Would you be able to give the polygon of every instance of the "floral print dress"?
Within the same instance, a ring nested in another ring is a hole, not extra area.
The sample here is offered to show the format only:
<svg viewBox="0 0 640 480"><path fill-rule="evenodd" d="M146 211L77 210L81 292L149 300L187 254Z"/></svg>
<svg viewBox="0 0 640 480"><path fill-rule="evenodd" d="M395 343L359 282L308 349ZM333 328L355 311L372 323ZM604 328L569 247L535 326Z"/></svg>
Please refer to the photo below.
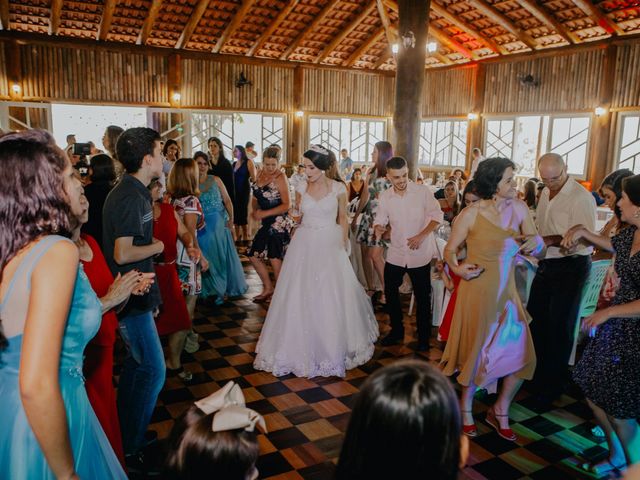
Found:
<svg viewBox="0 0 640 480"><path fill-rule="evenodd" d="M279 215L262 218L262 225L254 237L252 245L247 255L263 258L278 259L282 260L284 256L291 237L290 236L294 223L287 213ZM252 185L253 193L261 210L267 210L275 208L283 203L279 190L273 181L263 186Z"/></svg>
<svg viewBox="0 0 640 480"><path fill-rule="evenodd" d="M369 193L369 200L362 211L360 220L356 234L356 241L369 247L380 246L385 246L388 244L383 240L376 240L374 234L373 226L379 202L378 198L379 194L391 187L390 182L384 177L379 178L375 175L368 185Z"/></svg>
<svg viewBox="0 0 640 480"><path fill-rule="evenodd" d="M178 238L177 243L177 255L178 275L181 282L182 291L184 295L199 295L201 291L202 286L200 265L193 262L187 253L186 248ZM201 204L197 196L191 195L178 199L173 199L171 203L183 222L185 214L196 214L198 218L196 225L196 232L203 229L205 225L204 217Z"/></svg>

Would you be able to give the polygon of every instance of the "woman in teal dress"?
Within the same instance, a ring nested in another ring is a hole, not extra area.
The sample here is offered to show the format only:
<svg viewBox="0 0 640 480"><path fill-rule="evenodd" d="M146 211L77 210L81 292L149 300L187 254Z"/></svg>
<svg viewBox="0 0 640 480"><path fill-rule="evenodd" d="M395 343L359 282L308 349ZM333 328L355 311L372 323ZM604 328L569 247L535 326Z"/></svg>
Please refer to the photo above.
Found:
<svg viewBox="0 0 640 480"><path fill-rule="evenodd" d="M0 176L0 203L4 207L0 219L0 318L8 344L0 355L0 476L10 479L126 479L125 474L88 400L82 372L84 348L100 327L102 307L79 263L78 248L69 240L55 233L70 236L73 227L71 217L88 206L80 183L74 175L71 163L47 132L33 130L0 137L0 170L14 172L13 176Z"/></svg>
<svg viewBox="0 0 640 480"><path fill-rule="evenodd" d="M220 178L207 174L209 166L205 153L198 152L193 156L198 165L200 176L200 200L204 213L206 227L198 232L198 241L202 253L209 262L210 269L202 275L202 288L201 297L216 297L216 304L222 304L225 297L233 297L243 295L248 289L241 262L236 251L232 234L233 220L233 207L228 194Z"/></svg>

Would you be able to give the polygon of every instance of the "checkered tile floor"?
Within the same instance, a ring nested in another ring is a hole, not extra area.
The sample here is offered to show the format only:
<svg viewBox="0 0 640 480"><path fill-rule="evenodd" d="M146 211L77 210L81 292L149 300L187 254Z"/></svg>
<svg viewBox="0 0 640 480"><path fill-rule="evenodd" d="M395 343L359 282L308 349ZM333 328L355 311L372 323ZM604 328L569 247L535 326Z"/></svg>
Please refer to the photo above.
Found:
<svg viewBox="0 0 640 480"><path fill-rule="evenodd" d="M405 346L377 347L373 359L362 367L350 371L345 379L335 378L301 379L291 375L279 378L253 369L254 348L260 332L266 312L263 306L252 303L250 299L260 291L259 278L243 257L250 289L245 297L227 302L219 307L203 305L198 307L195 329L200 335L200 350L192 355L184 354L184 366L195 374L188 386L175 376L168 378L155 410L150 428L158 432L161 439L168 435L175 419L196 399L203 397L232 380L241 386L249 406L265 416L269 434L259 436L261 451L258 467L262 479L331 479L354 400L360 386L373 371L400 358L419 357L436 364L442 353L434 339L430 353L415 354L415 341L412 337ZM480 435L471 442L471 456L460 478L505 480L523 478L550 480L572 478L595 478L579 471L576 465L588 459L602 459L606 454L603 441L591 435L592 415L577 391L562 397L551 410L540 410L526 391L521 390L511 411L512 427L518 436L517 443L505 441L483 422L485 412L495 399L491 396L479 397L475 407L476 421ZM386 315L378 310L381 331L384 335L388 329Z"/></svg>

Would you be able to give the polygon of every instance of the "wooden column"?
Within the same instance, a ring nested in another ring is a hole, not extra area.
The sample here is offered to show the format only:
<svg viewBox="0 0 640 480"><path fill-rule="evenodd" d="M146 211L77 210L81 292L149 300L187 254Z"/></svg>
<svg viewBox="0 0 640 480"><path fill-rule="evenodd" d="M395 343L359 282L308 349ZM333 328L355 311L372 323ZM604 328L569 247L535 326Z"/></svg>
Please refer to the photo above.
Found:
<svg viewBox="0 0 640 480"><path fill-rule="evenodd" d="M397 156L402 156L407 160L410 178L415 179L418 167L419 138L425 71L428 14L430 6L430 0L421 1L409 0L398 0L399 25L398 30L399 51L397 58L395 101L395 110L393 120L395 135L394 151ZM411 36L412 33L416 44L407 46L403 45L403 39Z"/></svg>
<svg viewBox="0 0 640 480"><path fill-rule="evenodd" d="M591 181L593 189L597 189L600 184L609 171L613 169L615 160L611 157L613 149L610 148L610 141L614 135L612 130L614 123L612 120L614 114L610 110L613 94L616 69L616 64L617 46L614 44L608 46L605 51L602 76L598 97L599 106L606 108L606 113L600 116L593 116L593 122L591 130L590 160L587 166L587 179Z"/></svg>
<svg viewBox="0 0 640 480"><path fill-rule="evenodd" d="M302 66L296 66L294 70L294 78L293 101L294 112L292 119L291 138L289 144L290 148L287 157L287 172L290 168L294 170L296 166L300 163L302 155L307 147L304 144L304 135L305 123L307 119L306 115L301 117L296 116L296 112L303 111L304 72Z"/></svg>
<svg viewBox="0 0 640 480"><path fill-rule="evenodd" d="M481 116L484 109L485 83L486 75L486 68L484 64L477 64L474 68L475 72L474 75L473 96L471 112L478 115L478 118L469 120L467 137L466 160L466 170L469 174L471 167L471 153L473 148L477 147L483 150L483 133L482 128L483 124Z"/></svg>

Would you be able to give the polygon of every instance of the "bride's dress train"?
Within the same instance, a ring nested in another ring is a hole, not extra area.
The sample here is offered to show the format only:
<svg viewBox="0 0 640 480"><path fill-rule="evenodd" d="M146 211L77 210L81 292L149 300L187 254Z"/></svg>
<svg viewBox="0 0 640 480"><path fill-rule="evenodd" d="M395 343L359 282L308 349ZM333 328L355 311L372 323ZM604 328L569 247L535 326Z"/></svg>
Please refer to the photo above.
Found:
<svg viewBox="0 0 640 480"><path fill-rule="evenodd" d="M331 192L318 201L306 194L304 185L300 192L303 218L292 239L287 251L268 313L256 349L255 369L272 372L276 377L292 373L298 377L335 376L344 377L347 370L366 363L373 355L375 342L378 336L378 326L370 300L356 277L343 244L341 227L336 223L338 208L337 195L346 194L346 189L342 183L333 182Z"/></svg>

